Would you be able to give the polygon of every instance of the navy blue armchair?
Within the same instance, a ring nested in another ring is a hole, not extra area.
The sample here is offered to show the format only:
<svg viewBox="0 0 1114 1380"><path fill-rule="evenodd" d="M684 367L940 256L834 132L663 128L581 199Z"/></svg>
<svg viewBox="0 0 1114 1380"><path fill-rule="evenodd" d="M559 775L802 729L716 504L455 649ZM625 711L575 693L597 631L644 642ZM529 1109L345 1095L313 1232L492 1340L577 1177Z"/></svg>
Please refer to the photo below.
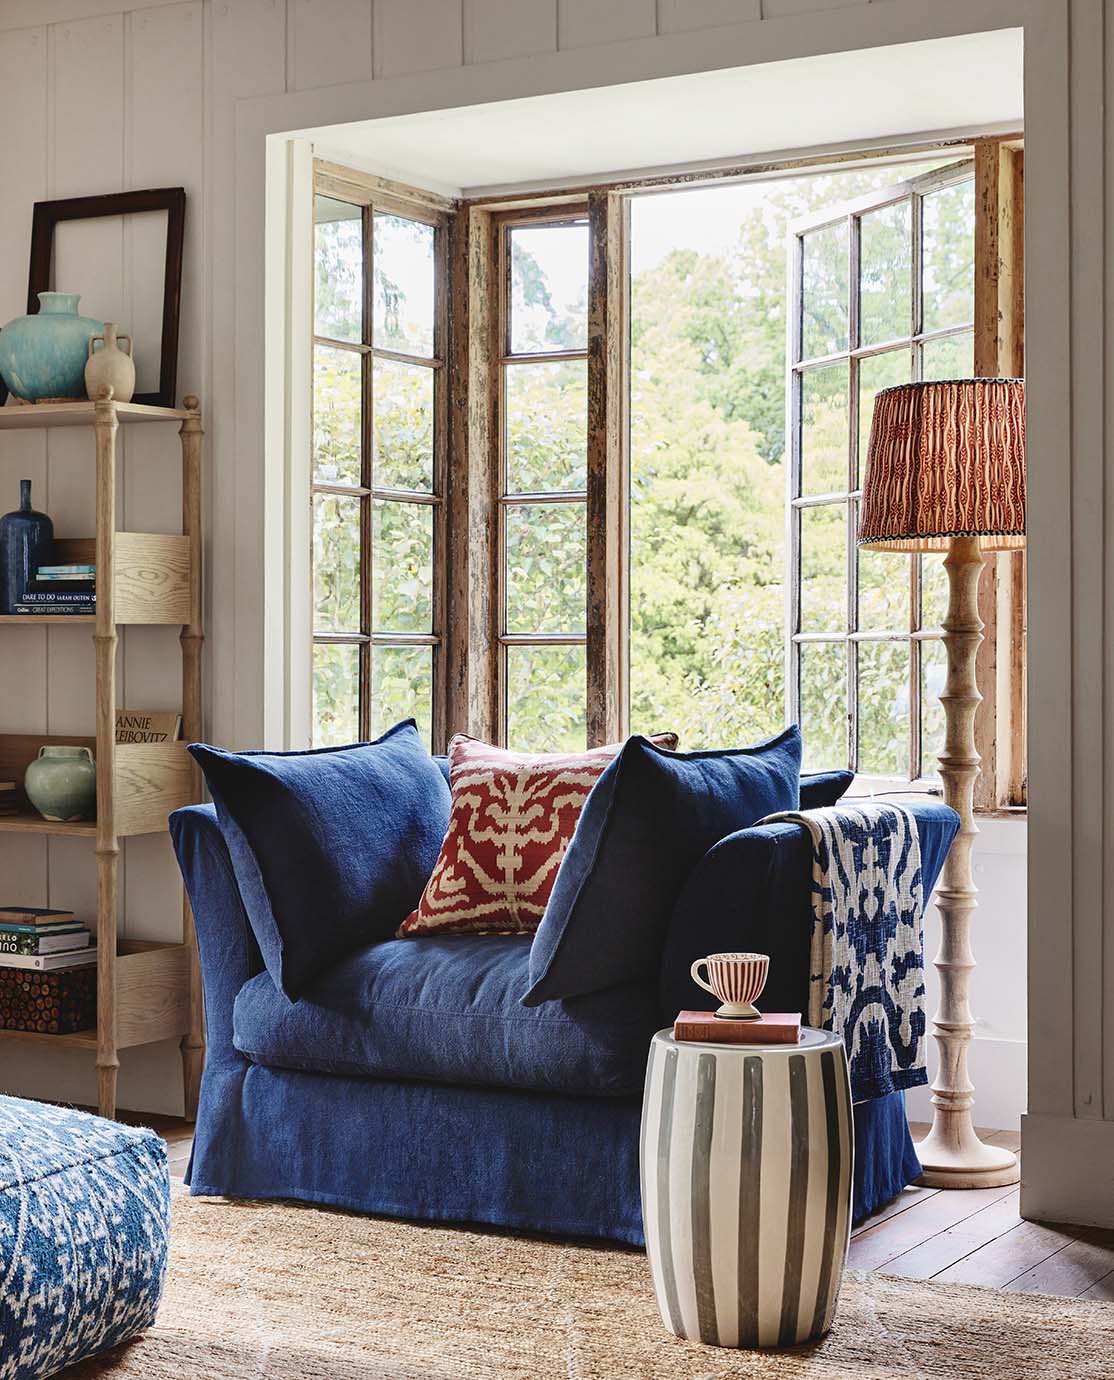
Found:
<svg viewBox="0 0 1114 1380"><path fill-rule="evenodd" d="M695 869L675 907L654 990L630 986L524 1009L530 936L468 936L383 941L346 957L293 1003L280 993L263 967L212 806L193 806L172 815L171 834L196 917L209 1044L188 1181L193 1193L258 1198L284 1197L403 1217L469 1221L642 1244L638 1159L641 1095L649 1036L683 1008L714 1004L687 977L693 959L718 950L756 949L772 955L766 1009L807 1009L811 862L807 836L797 824L779 824L742 830L717 844ZM899 1093L856 1108L856 1216L865 1215L918 1174ZM937 801L916 801L926 895L934 882L954 830L955 814Z"/></svg>

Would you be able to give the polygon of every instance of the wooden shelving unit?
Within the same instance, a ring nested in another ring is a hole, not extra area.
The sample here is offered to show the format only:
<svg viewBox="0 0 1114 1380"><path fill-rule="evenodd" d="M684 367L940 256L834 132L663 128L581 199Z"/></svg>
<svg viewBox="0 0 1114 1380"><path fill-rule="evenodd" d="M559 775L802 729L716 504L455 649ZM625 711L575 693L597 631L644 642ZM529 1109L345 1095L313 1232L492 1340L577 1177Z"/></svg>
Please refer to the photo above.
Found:
<svg viewBox="0 0 1114 1380"><path fill-rule="evenodd" d="M161 943L122 939L117 935L117 872L120 838L166 830L171 811L201 798L199 774L184 744L201 737L201 591L200 458L203 433L198 398L190 395L183 410L114 402L110 396L93 401L0 408L0 432L36 427L87 426L94 432L96 465L96 531L93 537L55 540L58 561L95 561L97 573L96 615L11 615L0 617L2 626L83 625L92 627L96 658L95 735L86 739L39 734L0 735L0 779L19 779L44 744L84 744L93 749L97 764L97 820L64 824L44 820L28 805L17 815L0 818L0 831L92 839L98 873L97 1028L64 1036L0 1030L0 1040L95 1051L100 1114L115 1115L119 1049L171 1038L181 1040L186 1117L195 1116L204 1052L202 1000L192 914L185 900L181 942ZM181 625L183 743L115 744L117 628L133 624ZM168 535L120 531L115 526L118 425L178 422L183 468L182 534Z"/></svg>

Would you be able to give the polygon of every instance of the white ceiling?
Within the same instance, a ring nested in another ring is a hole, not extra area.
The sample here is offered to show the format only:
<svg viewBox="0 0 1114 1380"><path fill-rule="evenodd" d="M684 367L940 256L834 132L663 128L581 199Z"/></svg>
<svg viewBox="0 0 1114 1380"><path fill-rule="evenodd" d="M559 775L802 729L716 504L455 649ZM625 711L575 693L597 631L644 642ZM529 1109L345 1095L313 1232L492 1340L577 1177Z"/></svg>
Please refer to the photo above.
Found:
<svg viewBox="0 0 1114 1380"><path fill-rule="evenodd" d="M1023 107L1021 30L1002 31L845 53L369 121L308 132L331 151L348 153L378 172L456 194L570 183L611 174L926 133L1021 128Z"/></svg>

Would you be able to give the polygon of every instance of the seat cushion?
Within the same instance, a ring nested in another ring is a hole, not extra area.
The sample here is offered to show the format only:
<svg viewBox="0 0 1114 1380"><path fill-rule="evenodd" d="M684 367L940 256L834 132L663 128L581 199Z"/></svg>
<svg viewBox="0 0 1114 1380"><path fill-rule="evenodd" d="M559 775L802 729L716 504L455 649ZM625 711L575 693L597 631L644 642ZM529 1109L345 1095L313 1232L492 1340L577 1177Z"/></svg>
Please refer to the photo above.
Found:
<svg viewBox="0 0 1114 1380"><path fill-rule="evenodd" d="M278 988L293 1001L308 983L347 954L391 934L416 905L436 861L448 818L450 793L441 770L427 752L412 719L396 725L373 743L289 753L233 753L194 743L189 749L204 771L246 911L264 961Z"/></svg>
<svg viewBox="0 0 1114 1380"><path fill-rule="evenodd" d="M528 977L529 935L457 936L388 940L353 953L311 984L296 1005L285 1000L266 971L250 979L239 992L234 1007L234 1044L247 1058L264 1065L355 1076L414 1079L606 1096L632 1095L642 1088L649 1038L658 1024L655 996L651 987L619 989L526 1011L518 1002Z"/></svg>
<svg viewBox="0 0 1114 1380"><path fill-rule="evenodd" d="M692 869L717 841L775 811L799 808L801 737L796 725L769 741L745 749L683 753L669 751L639 737L631 738L597 781L583 809L532 946L524 1006L581 995L625 983L654 984L672 908Z"/></svg>

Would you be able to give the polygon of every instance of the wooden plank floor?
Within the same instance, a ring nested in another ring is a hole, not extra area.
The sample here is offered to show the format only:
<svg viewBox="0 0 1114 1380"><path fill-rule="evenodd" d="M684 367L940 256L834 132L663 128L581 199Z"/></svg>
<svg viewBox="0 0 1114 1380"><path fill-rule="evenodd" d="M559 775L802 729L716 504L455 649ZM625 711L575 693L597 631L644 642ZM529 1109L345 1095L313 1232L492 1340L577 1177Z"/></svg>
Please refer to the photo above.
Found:
<svg viewBox="0 0 1114 1380"><path fill-rule="evenodd" d="M962 1191L910 1187L885 1208L853 1230L848 1263L853 1268L874 1270L904 1277L1114 1301L1114 1231L1095 1228L1063 1227L1024 1221L1018 1213L1018 1186ZM121 1112L121 1119L152 1126L167 1142L171 1174L180 1179L185 1172L192 1143L193 1124L172 1118L140 1118ZM1020 1138L1014 1133L982 1130L982 1138L1017 1150ZM924 1134L928 1126L913 1124L914 1138Z"/></svg>

